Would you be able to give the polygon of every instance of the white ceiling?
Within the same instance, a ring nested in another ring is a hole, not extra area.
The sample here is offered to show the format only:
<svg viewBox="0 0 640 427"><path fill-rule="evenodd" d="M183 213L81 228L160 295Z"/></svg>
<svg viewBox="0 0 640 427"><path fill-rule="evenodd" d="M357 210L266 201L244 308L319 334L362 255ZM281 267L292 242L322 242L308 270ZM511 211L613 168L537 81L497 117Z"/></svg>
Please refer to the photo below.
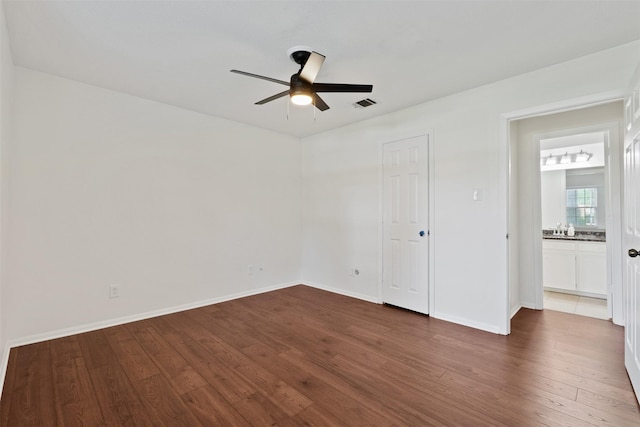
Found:
<svg viewBox="0 0 640 427"><path fill-rule="evenodd" d="M25 1L3 0L13 57L16 65L208 114L302 137L398 110L430 100L640 39L640 1L527 1L523 0L429 1L133 1ZM307 45L328 57L315 81L374 84L372 94L322 94L332 109L314 114L312 107L292 107L288 113L287 97L259 107L254 102L287 89L277 84L230 73L233 68L286 80L298 69L285 53L294 45ZM368 95L379 104L365 109L355 109L352 104Z"/></svg>

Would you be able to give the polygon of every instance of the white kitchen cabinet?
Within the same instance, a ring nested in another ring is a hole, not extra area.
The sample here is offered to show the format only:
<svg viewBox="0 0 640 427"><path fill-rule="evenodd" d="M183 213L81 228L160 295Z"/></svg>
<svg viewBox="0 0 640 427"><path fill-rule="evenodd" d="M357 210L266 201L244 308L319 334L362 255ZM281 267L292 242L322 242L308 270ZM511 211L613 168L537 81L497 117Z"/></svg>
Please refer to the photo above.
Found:
<svg viewBox="0 0 640 427"><path fill-rule="evenodd" d="M607 293L607 277L606 246L605 242L583 242L559 240L543 240L543 287L569 291L573 293L605 297Z"/></svg>
<svg viewBox="0 0 640 427"><path fill-rule="evenodd" d="M607 276L606 247L605 243L595 242L581 242L577 244L577 290L584 292L605 295L607 294Z"/></svg>
<svg viewBox="0 0 640 427"><path fill-rule="evenodd" d="M543 240L543 285L546 287L576 291L576 247L575 242Z"/></svg>

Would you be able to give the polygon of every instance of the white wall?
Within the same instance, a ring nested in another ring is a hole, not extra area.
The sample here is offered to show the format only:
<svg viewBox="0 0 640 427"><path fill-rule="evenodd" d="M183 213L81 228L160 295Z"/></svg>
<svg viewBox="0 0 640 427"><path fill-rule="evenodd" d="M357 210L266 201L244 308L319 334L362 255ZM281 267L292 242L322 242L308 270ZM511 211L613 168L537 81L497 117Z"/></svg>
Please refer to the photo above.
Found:
<svg viewBox="0 0 640 427"><path fill-rule="evenodd" d="M541 203L542 225L543 229L554 229L559 221L564 225L566 222L566 174L565 170L542 171L540 175L541 181L540 185L541 191Z"/></svg>
<svg viewBox="0 0 640 427"><path fill-rule="evenodd" d="M0 390L4 381L5 365L8 359L7 332L7 307L5 271L6 241L5 242L6 229L5 225L6 217L5 213L6 209L5 199L6 195L7 173L5 151L10 142L13 104L13 64L4 14L3 5L0 3L0 358Z"/></svg>
<svg viewBox="0 0 640 427"><path fill-rule="evenodd" d="M13 343L45 338L53 334L181 306L201 303L302 281L366 299L378 300L380 279L379 196L380 144L433 131L435 147L435 214L431 236L435 250L433 316L496 332L508 331L509 303L507 292L507 146L501 143L504 113L581 97L622 92L637 61L634 56L640 46L637 42L305 139L301 151L297 139L19 68L15 70L15 127L3 159L10 180L1 200L7 202L4 275L3 296L8 337ZM109 284L120 284L122 296L116 300L107 297ZM264 271L254 276L247 275L247 264L262 264ZM472 189L483 189L483 202L472 202ZM361 270L359 277L349 275L353 265Z"/></svg>
<svg viewBox="0 0 640 427"><path fill-rule="evenodd" d="M300 275L301 202L300 148L298 139L16 67L16 106L15 137L8 150L10 171L8 233L6 237L9 246L7 278L9 339L20 341L38 340L66 329L99 324L177 306L195 304L298 282ZM108 285L121 285L121 298L109 299ZM263 266L263 271L251 277L246 270L249 263Z"/></svg>
<svg viewBox="0 0 640 427"><path fill-rule="evenodd" d="M536 290L538 286L536 282L536 252L540 250L541 231L536 225L531 200L535 200L539 196L536 190L537 170L539 167L539 152L536 142L541 136L588 127L595 127L602 125L614 123L619 127L622 119L622 102L613 102L607 104L560 113L518 120L518 128L517 143L519 147L519 161L520 167L518 171L519 187L519 202L521 211L519 232L520 236L520 295L522 305L526 307L537 307L536 296ZM619 228L613 227L607 230L607 243L619 254L621 250L619 239ZM610 152L612 156L611 173L617 174L618 186L622 168L619 155ZM620 202L619 195L614 192L612 196L617 196L615 202L618 206L610 215L615 215L619 210ZM614 286L621 286L621 276L614 276ZM619 141L613 140L614 149L619 150Z"/></svg>
<svg viewBox="0 0 640 427"><path fill-rule="evenodd" d="M637 62L640 43L636 42L461 93L311 137L303 139L303 222L304 226L302 272L303 281L372 299L379 298L380 271L379 206L379 153L381 143L421 134L433 129L435 158L435 217L432 232L435 254L434 311L430 314L436 317L496 332L508 333L509 305L507 279L507 172L508 159L503 115L538 106L555 104L584 97L622 95ZM483 202L472 202L473 188L483 189ZM363 274L354 278L349 275L349 266L356 263Z"/></svg>

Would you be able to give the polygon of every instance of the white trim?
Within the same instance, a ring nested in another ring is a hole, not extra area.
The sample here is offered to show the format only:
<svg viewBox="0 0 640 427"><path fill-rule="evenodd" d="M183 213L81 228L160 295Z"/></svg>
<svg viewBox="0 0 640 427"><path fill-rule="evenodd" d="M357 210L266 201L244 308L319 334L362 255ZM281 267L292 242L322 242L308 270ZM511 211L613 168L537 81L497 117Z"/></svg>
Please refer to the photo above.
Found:
<svg viewBox="0 0 640 427"><path fill-rule="evenodd" d="M544 308L543 275L543 264L542 231L542 192L541 175L539 155L540 151L540 141L543 137L542 133L533 136L534 151L535 155L531 157L532 167L534 174L532 197L533 213L532 217L534 230L538 230L539 236L533 240L534 278L534 299L536 309L541 310ZM543 138L548 138L551 136L547 135Z"/></svg>
<svg viewBox="0 0 640 427"><path fill-rule="evenodd" d="M435 250L435 239L436 237L435 226L435 143L434 130L430 130L427 134L428 140L428 153L429 157L428 166L428 190L429 194L428 205L428 211L429 219L428 223L429 237L429 261L428 259L429 267L428 277L429 283L428 287L429 307L429 314L435 311Z"/></svg>
<svg viewBox="0 0 640 427"><path fill-rule="evenodd" d="M381 302L375 297L370 296L352 292L346 291L342 289L335 288L321 284L313 282L306 281L299 284L341 295L377 304L381 304Z"/></svg>
<svg viewBox="0 0 640 427"><path fill-rule="evenodd" d="M526 303L521 303L521 308L529 309L534 310L540 310L535 308L535 304L524 302Z"/></svg>
<svg viewBox="0 0 640 427"><path fill-rule="evenodd" d="M10 350L16 347L97 330L128 323L188 310L273 291L299 285L303 285L322 289L330 292L337 293L371 302L376 302L375 300L361 295L345 293L335 289L314 284L306 284L299 281L275 285L253 290L236 293L214 298L151 311L103 321L90 323L74 327L66 328L33 335L9 341L3 350L2 359L0 362L0 395L2 394L8 365Z"/></svg>
<svg viewBox="0 0 640 427"><path fill-rule="evenodd" d="M137 314L66 328L28 336L9 341L8 345L10 348L54 339L92 331L137 321L193 309L236 299L260 294L272 291L286 288L300 284L300 282L292 282L281 284L248 291L241 292L205 300L159 309Z"/></svg>
<svg viewBox="0 0 640 427"><path fill-rule="evenodd" d="M2 395L3 387L4 386L7 369L8 367L9 355L11 348L8 343L3 350L2 356L2 360L0 362L0 396Z"/></svg>
<svg viewBox="0 0 640 427"><path fill-rule="evenodd" d="M441 320L451 322L460 325L470 327L476 329L482 330L496 334L503 335L507 334L503 333L497 325L489 324L478 322L473 321L468 319L441 313L437 312L431 313L431 317Z"/></svg>
<svg viewBox="0 0 640 427"><path fill-rule="evenodd" d="M502 270L505 275L503 278L506 287L503 299L505 309L503 319L498 327L501 335L509 335L511 331L511 319L513 315L509 316L511 304L510 273L510 267L511 257L509 236L510 226L509 220L510 216L509 206L510 178L511 167L510 166L510 140L509 136L510 132L509 120L502 114L499 118L499 142L499 166L498 191L499 195L498 200L498 212L502 217L499 222L505 225L503 231L504 239L504 256L501 257L505 264ZM503 168L506 164L506 169ZM501 142L506 141L506 143Z"/></svg>
<svg viewBox="0 0 640 427"><path fill-rule="evenodd" d="M384 227L383 225L384 211L384 147L385 141L379 141L378 144L378 218L377 220L378 228L378 288L377 303L382 304L383 300L382 292L383 280L384 250L383 252L384 244Z"/></svg>
<svg viewBox="0 0 640 427"><path fill-rule="evenodd" d="M512 319L520 310L520 309L524 307L521 305L517 305L511 312L510 319Z"/></svg>
<svg viewBox="0 0 640 427"><path fill-rule="evenodd" d="M624 91L614 90L566 100L556 102L527 108L505 113L501 115L508 120L516 120L565 112L577 109L588 108L618 100L624 99Z"/></svg>

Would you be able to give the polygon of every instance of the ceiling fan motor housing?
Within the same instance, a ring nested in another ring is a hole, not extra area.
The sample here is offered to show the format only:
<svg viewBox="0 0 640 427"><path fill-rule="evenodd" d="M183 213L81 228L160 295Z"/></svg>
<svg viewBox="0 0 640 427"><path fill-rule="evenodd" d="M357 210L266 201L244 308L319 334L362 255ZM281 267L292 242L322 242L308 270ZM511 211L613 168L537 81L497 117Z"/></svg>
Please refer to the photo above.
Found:
<svg viewBox="0 0 640 427"><path fill-rule="evenodd" d="M300 50L298 50L291 53L290 56L293 61L301 66L301 69L305 65L311 53L310 51Z"/></svg>
<svg viewBox="0 0 640 427"><path fill-rule="evenodd" d="M295 74L291 75L290 84L290 88L292 92L299 91L311 92L312 84L302 79L298 73Z"/></svg>
<svg viewBox="0 0 640 427"><path fill-rule="evenodd" d="M312 102L313 96L312 85L308 82L301 78L298 73L291 76L290 85L290 89L289 94L291 99L294 104L303 105L307 105Z"/></svg>

